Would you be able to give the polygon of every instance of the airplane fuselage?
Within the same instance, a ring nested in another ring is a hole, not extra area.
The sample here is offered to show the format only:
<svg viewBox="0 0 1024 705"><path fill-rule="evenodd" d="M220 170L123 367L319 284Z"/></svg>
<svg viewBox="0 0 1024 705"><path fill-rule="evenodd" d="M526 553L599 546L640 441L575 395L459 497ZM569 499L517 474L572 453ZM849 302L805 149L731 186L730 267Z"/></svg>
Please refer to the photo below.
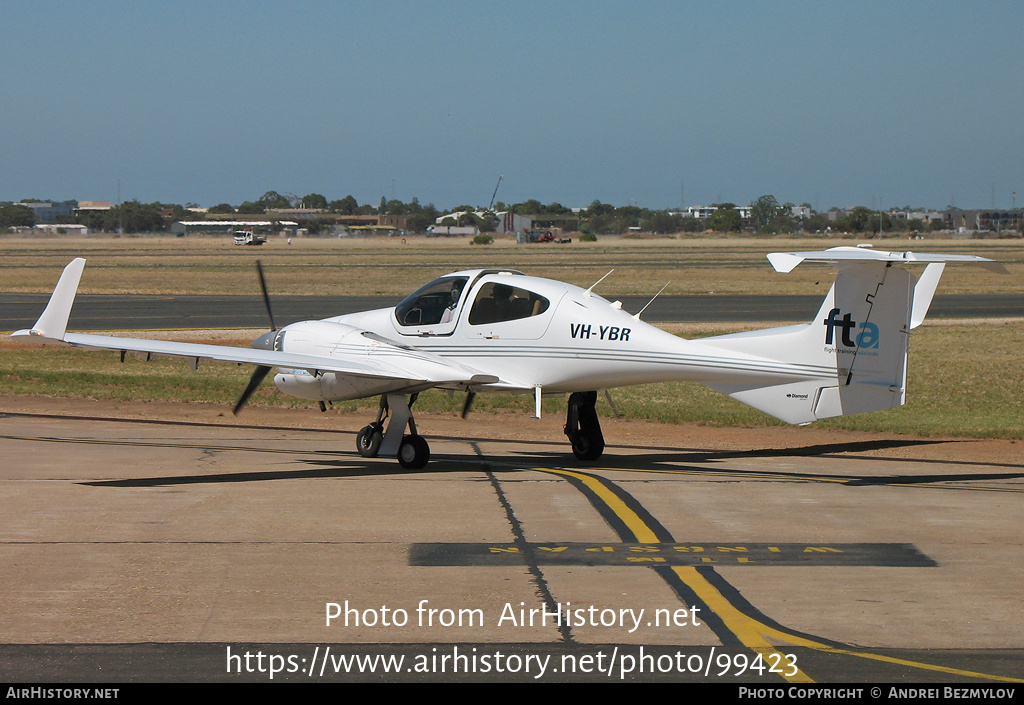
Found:
<svg viewBox="0 0 1024 705"><path fill-rule="evenodd" d="M385 354L390 341L497 378L496 382L474 385L475 390L542 390L546 393L562 393L674 380L725 381L792 381L808 377L808 370L763 357L727 351L703 342L685 340L659 329L622 310L620 305L574 285L510 272L478 270L447 275L422 288L418 304L415 294L398 306L296 324L283 328L275 346L287 351L342 357ZM283 392L315 400L334 401L409 389L396 380L340 380L329 374L316 381L306 370L284 371L274 379ZM495 303L495 291L501 296L511 295L511 302ZM454 301L449 287L460 287Z"/></svg>

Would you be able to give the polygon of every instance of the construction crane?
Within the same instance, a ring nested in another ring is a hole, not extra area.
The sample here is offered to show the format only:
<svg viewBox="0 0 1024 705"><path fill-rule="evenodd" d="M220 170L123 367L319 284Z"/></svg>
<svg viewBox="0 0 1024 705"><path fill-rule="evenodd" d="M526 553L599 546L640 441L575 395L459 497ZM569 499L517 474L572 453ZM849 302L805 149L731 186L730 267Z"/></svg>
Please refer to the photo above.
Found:
<svg viewBox="0 0 1024 705"><path fill-rule="evenodd" d="M492 210L497 191L499 187L503 177L503 175L500 175L495 187L494 191L487 210Z"/></svg>

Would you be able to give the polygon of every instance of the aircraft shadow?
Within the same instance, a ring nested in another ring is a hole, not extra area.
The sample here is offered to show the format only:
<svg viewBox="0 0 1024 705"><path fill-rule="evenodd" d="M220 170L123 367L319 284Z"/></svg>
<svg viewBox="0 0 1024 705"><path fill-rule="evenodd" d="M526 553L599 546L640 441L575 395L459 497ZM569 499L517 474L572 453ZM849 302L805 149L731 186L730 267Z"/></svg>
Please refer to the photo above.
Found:
<svg viewBox="0 0 1024 705"><path fill-rule="evenodd" d="M954 473L932 473L925 475L894 474L875 476L854 475L843 473L784 470L745 469L732 467L708 467L713 464L733 459L802 457L829 459L837 454L853 454L880 450L930 445L950 442L924 439L888 439L778 448L714 451L685 451L658 449L666 452L647 452L649 448L618 446L614 447L636 451L636 455L619 455L608 452L592 464L570 463L582 469L620 470L634 472L674 472L756 478L768 476L813 481L835 481L852 486L905 485L957 482L1006 481L1024 478L1024 464L876 456L858 458L878 462L953 465L957 466L1000 467L1018 470L1014 472ZM566 454L539 451L523 453L521 457L535 459L538 464L565 465Z"/></svg>
<svg viewBox="0 0 1024 705"><path fill-rule="evenodd" d="M323 479L338 479L354 477L388 476L407 471L399 467L391 459L386 466L383 458L381 464L371 465L365 459L355 458L351 462L341 461L307 461L301 464L307 466L290 470L258 471L230 473L198 474L110 480L85 481L77 484L100 487L138 488L201 484L259 482L285 480Z"/></svg>
<svg viewBox="0 0 1024 705"><path fill-rule="evenodd" d="M391 458L364 459L343 448L350 445L342 440L337 451L310 451L237 447L241 451L286 452L300 457L311 453L320 457L295 458L292 469L86 481L78 484L100 487L160 487L195 484L253 482L305 479L334 479L360 477L385 477L398 474L435 475L484 468L498 474L528 470L533 466L548 466L581 469L691 473L736 478L763 478L767 475L782 479L841 482L853 486L908 485L954 482L1005 481L1024 478L1024 464L876 456L860 459L891 463L905 463L1008 468L1016 472L901 474L873 476L786 470L753 470L713 466L734 459L802 457L827 459L838 454L845 455L890 449L972 441L913 439L886 439L766 448L718 450L622 445L609 445L606 454L596 463L586 463L576 460L569 451L547 451L534 449L535 441L520 439L498 440L492 438L456 436L430 436L435 439L469 444L474 452L436 454L425 469L417 471L403 469ZM531 448L500 457L487 454L483 448L494 441L506 445L523 445ZM158 423L185 426L218 426L199 422L166 421ZM324 433L322 429L273 427L277 430ZM149 420L95 418L104 421L155 423ZM182 447L196 449L204 446L190 444ZM339 435L349 436L351 432L338 430ZM268 430L266 426L251 426L255 429Z"/></svg>
<svg viewBox="0 0 1024 705"><path fill-rule="evenodd" d="M479 466L484 461L476 454L460 457L452 453L440 456L421 470L409 470L398 465L394 458L364 459L354 453L331 453L332 459L323 458L297 459L289 462L296 469L286 470L271 470L225 473L195 474L124 479L83 481L76 484L98 487L139 488L204 484L258 482L285 480L332 479L367 477L385 477L397 475L427 475L467 471L467 465ZM458 463L447 467L445 461ZM190 444L189 449L202 448Z"/></svg>

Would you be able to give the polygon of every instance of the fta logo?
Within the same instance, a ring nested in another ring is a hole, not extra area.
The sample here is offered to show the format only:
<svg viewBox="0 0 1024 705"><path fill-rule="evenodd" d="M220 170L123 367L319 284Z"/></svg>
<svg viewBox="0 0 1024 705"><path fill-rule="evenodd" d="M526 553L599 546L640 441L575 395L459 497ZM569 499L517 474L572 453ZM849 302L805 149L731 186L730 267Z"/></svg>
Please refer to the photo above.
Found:
<svg viewBox="0 0 1024 705"><path fill-rule="evenodd" d="M859 327L860 331L854 339L853 334L854 329L858 327L856 322L852 320L852 313L842 314L840 308L834 308L823 322L826 328L825 345L833 345L836 329L840 329L839 339L842 345L848 347L856 347L862 349L877 349L879 345L879 330L876 324L868 322L861 323Z"/></svg>

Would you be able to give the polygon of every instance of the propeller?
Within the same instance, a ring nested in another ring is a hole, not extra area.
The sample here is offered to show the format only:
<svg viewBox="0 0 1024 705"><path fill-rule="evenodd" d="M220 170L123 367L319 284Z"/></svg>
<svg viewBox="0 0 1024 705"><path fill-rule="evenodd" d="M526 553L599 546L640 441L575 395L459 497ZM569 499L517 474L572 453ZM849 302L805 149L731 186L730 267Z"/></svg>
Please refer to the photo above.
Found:
<svg viewBox="0 0 1024 705"><path fill-rule="evenodd" d="M236 403L233 410L233 414L237 415L243 406L247 403L249 398L262 382L271 369L269 366L257 366L254 371L247 386Z"/></svg>
<svg viewBox="0 0 1024 705"><path fill-rule="evenodd" d="M273 317L269 295L261 262L257 259L256 266L262 295L270 324L270 331L252 342L250 346L260 349L273 350L277 330ZM260 365L256 367L245 389L242 393L233 409L233 414L237 415L270 371L272 367Z"/></svg>
<svg viewBox="0 0 1024 705"><path fill-rule="evenodd" d="M259 281L264 302L270 323L270 328L271 332L277 331L274 321L267 287L261 261L257 259L256 265Z"/></svg>

